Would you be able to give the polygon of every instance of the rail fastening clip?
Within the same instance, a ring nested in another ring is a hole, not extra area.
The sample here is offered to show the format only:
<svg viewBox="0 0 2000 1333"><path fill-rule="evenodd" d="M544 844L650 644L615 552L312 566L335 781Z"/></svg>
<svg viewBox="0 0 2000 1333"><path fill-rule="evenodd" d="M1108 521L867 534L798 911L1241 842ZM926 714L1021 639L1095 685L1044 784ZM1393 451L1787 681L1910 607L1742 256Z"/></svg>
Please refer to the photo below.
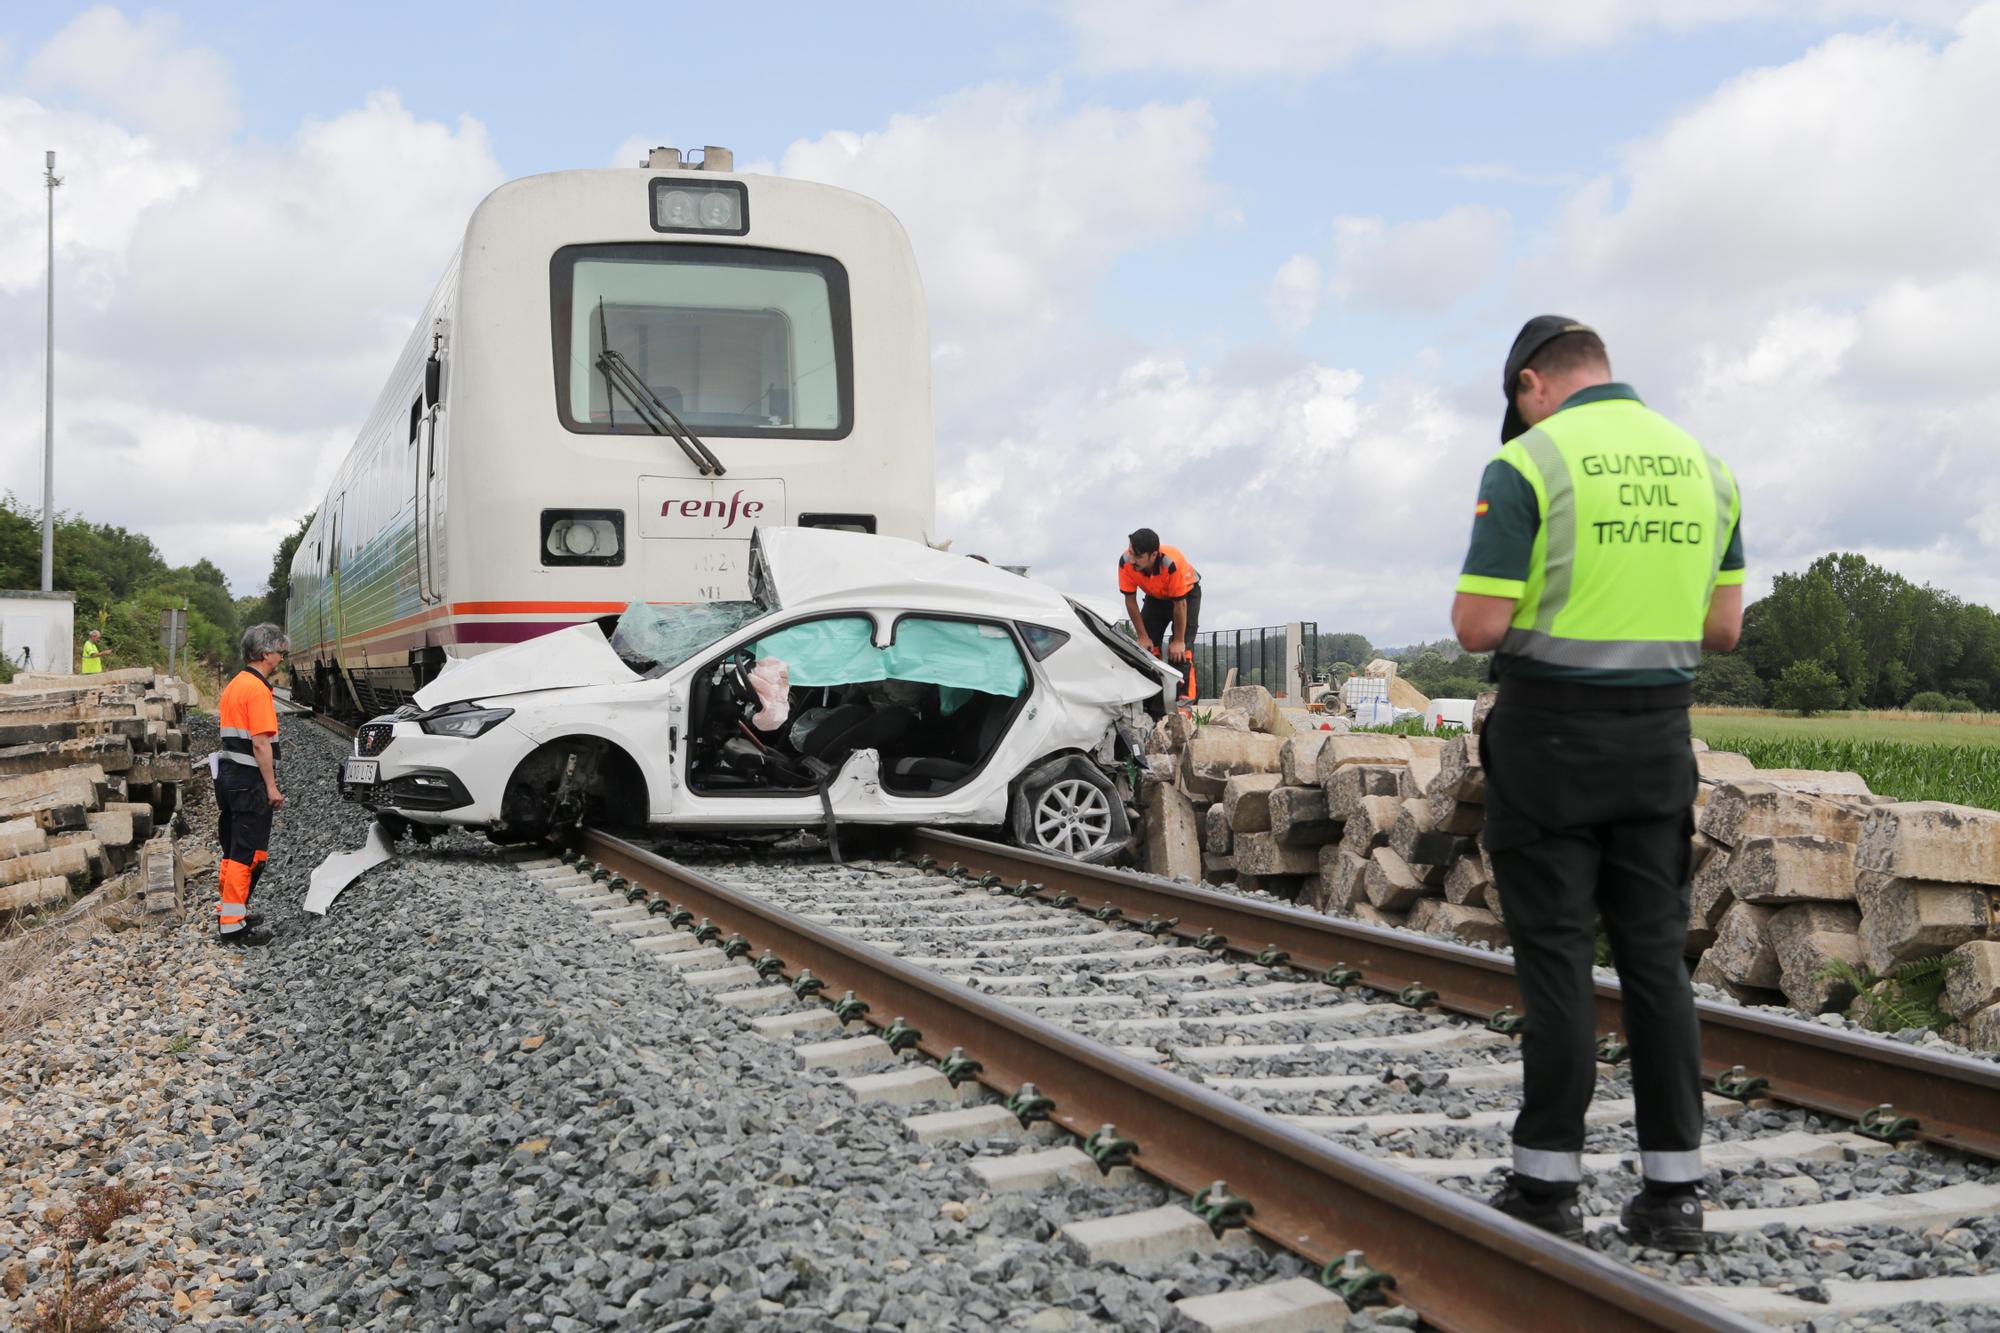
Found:
<svg viewBox="0 0 2000 1333"><path fill-rule="evenodd" d="M1038 1121L1047 1121L1055 1105L1053 1100L1043 1095L1033 1082L1024 1082L1014 1094L1008 1098L1005 1104L1008 1110L1013 1113L1024 1127Z"/></svg>
<svg viewBox="0 0 2000 1333"><path fill-rule="evenodd" d="M1896 1143L1915 1134L1921 1123L1916 1117L1896 1113L1892 1104L1884 1103L1872 1108L1861 1116L1857 1124L1857 1132L1867 1137L1886 1143Z"/></svg>
<svg viewBox="0 0 2000 1333"><path fill-rule="evenodd" d="M1101 1174L1108 1174L1115 1167L1130 1165L1131 1158L1140 1151L1136 1142L1118 1134L1114 1125L1107 1122L1084 1139L1083 1150L1097 1163Z"/></svg>
<svg viewBox="0 0 2000 1333"><path fill-rule="evenodd" d="M904 1017L899 1016L882 1032L882 1038L892 1051L896 1053L914 1047L920 1042L922 1034L920 1030L909 1024Z"/></svg>
<svg viewBox="0 0 2000 1333"><path fill-rule="evenodd" d="M965 1054L962 1047L954 1046L949 1054L938 1061L939 1070L954 1088L976 1075L983 1067L980 1061Z"/></svg>
<svg viewBox="0 0 2000 1333"><path fill-rule="evenodd" d="M1342 1259L1329 1263L1323 1270L1320 1277L1321 1284L1342 1296L1351 1310L1359 1310L1365 1306L1386 1303L1388 1290L1396 1285L1393 1275L1373 1268L1365 1262L1364 1251L1349 1250Z"/></svg>
<svg viewBox="0 0 2000 1333"><path fill-rule="evenodd" d="M1768 1088L1768 1079L1747 1073L1743 1065L1738 1064L1718 1074L1713 1082L1714 1091L1720 1095L1739 1101L1748 1101Z"/></svg>
<svg viewBox="0 0 2000 1333"><path fill-rule="evenodd" d="M1250 1201L1233 1195L1224 1181L1218 1180L1197 1191L1192 1200L1191 1209L1207 1222L1213 1235L1219 1238L1225 1230L1245 1226L1254 1209Z"/></svg>

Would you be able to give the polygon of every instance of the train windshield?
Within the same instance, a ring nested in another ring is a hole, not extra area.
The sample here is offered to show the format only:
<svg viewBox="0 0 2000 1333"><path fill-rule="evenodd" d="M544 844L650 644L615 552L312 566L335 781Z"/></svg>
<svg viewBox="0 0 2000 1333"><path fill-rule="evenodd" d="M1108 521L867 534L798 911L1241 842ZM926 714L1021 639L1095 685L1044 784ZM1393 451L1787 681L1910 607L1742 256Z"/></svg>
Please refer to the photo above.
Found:
<svg viewBox="0 0 2000 1333"><path fill-rule="evenodd" d="M556 388L561 418L572 432L652 434L652 429L619 390L603 362L608 345L687 426L705 436L769 436L830 439L845 436L851 424L851 339L845 271L829 258L747 247L646 243L564 247L552 264Z"/></svg>

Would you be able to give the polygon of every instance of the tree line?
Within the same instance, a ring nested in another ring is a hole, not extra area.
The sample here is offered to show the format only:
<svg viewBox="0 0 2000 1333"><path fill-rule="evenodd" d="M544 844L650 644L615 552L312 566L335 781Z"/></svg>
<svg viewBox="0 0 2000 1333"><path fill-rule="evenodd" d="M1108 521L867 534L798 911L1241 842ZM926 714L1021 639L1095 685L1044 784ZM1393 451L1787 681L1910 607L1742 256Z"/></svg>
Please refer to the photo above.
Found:
<svg viewBox="0 0 2000 1333"><path fill-rule="evenodd" d="M1742 643L1736 653L1707 655L1696 674L1696 702L1719 705L1770 706L1809 713L1828 709L1905 708L1935 712L1989 710L2000 706L2000 613L1926 585L1917 584L1854 553L1829 553L1801 572L1777 575L1771 593L1746 608Z"/></svg>
<svg viewBox="0 0 2000 1333"><path fill-rule="evenodd" d="M1697 704L1774 708L1812 713L1830 709L1907 708L1930 713L2000 709L2000 614L1882 568L1856 553L1829 553L1801 572L1779 574L1770 593L1746 608L1742 641L1734 653L1704 655L1693 684ZM1452 639L1397 649L1376 648L1360 633L1321 633L1315 638L1319 671L1338 683L1377 656L1397 659L1401 677L1432 698L1475 697L1487 688L1488 655L1464 653Z"/></svg>
<svg viewBox="0 0 2000 1333"><path fill-rule="evenodd" d="M167 651L161 644L161 611L186 606L189 643L194 660L218 670L235 664L242 627L264 620L282 623L291 554L310 517L281 545L264 588L257 594L236 599L222 571L206 558L184 566L170 566L149 537L115 525L91 522L72 513L59 513L55 524L53 582L56 589L74 593L74 629L79 663L82 638L92 629L101 630L109 667L167 666ZM10 493L0 497L0 588L31 589L40 587L41 513ZM23 666L17 659L4 665L7 676Z"/></svg>

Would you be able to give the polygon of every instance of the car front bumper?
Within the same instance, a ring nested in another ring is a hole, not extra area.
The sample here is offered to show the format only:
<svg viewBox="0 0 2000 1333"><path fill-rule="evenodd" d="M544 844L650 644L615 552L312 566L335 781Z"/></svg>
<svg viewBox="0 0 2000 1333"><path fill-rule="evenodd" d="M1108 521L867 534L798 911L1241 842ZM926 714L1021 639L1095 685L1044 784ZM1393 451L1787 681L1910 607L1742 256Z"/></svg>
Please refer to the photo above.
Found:
<svg viewBox="0 0 2000 1333"><path fill-rule="evenodd" d="M504 724L481 737L470 739L429 735L415 722L397 720L391 742L376 755L343 759L338 779L341 797L372 811L386 811L408 816L417 822L480 825L497 821L506 782L519 760L522 737ZM375 763L375 781L354 781L356 764Z"/></svg>

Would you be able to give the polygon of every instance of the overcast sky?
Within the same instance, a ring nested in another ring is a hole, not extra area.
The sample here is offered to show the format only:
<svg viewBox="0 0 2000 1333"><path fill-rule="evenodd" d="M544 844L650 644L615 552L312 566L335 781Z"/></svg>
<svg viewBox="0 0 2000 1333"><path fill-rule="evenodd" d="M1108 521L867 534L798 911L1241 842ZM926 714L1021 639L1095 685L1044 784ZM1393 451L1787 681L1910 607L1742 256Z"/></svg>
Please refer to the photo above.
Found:
<svg viewBox="0 0 2000 1333"><path fill-rule="evenodd" d="M501 180L561 168L629 164L650 143L730 145L740 166L835 182L883 199L911 231L930 298L941 536L1073 588L1109 592L1124 532L1143 522L1184 548L1205 576L1207 629L1309 619L1388 644L1441 636L1479 469L1497 445L1501 356L1522 319L1547 309L1590 321L1607 336L1619 374L1733 463L1744 487L1753 591L1828 549L1851 549L1976 601L2000 601L2000 2L1821 0L1107 0L1041 3L673 6L612 0L590 8L514 3L200 3L174 7L7 6L0 37L0 486L40 499L43 149L58 148L58 506L150 533L174 562L213 558L239 593L256 590L278 538L319 498L477 201Z"/></svg>

